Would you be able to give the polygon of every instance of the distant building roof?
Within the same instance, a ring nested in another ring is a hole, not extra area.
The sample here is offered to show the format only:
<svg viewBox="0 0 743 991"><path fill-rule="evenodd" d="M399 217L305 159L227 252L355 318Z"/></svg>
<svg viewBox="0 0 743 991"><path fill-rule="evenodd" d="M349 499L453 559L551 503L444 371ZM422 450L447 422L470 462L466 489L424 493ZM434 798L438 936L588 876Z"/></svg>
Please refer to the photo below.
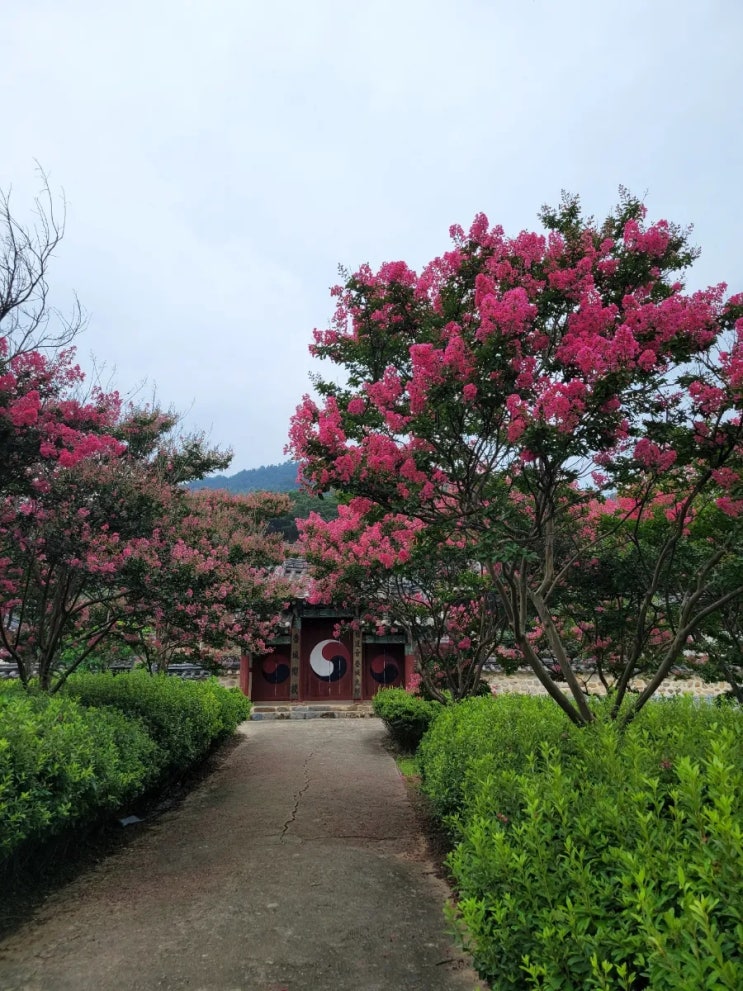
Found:
<svg viewBox="0 0 743 991"><path fill-rule="evenodd" d="M297 598L306 598L309 588L311 578L310 573L310 566L306 559L299 557L290 557L285 559L283 563L277 567L275 572L278 576L286 578L292 585L295 594Z"/></svg>

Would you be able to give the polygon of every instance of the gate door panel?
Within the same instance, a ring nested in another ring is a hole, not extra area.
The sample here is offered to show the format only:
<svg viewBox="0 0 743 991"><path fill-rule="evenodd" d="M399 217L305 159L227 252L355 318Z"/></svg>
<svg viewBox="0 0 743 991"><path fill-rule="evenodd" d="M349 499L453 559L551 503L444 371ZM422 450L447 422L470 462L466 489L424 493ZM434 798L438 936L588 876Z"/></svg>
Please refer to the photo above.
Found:
<svg viewBox="0 0 743 991"><path fill-rule="evenodd" d="M252 663L251 700L258 702L288 701L290 697L290 645L282 645L274 648L273 652L267 655L254 657Z"/></svg>
<svg viewBox="0 0 743 991"><path fill-rule="evenodd" d="M339 639L333 635L335 620L314 620L305 618L302 623L301 634L301 643L302 697L307 700L319 701L324 700L353 700L353 672L351 635L344 635Z"/></svg>
<svg viewBox="0 0 743 991"><path fill-rule="evenodd" d="M387 687L402 687L404 682L404 671L405 645L401 643L366 643L364 647L363 674L363 688L364 698L369 699L373 697L380 688Z"/></svg>

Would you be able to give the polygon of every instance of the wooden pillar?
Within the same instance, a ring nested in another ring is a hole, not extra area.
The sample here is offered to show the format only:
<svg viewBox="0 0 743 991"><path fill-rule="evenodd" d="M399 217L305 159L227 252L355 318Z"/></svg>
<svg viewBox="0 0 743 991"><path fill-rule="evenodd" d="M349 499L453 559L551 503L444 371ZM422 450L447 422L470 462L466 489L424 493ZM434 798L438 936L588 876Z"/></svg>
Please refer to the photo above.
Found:
<svg viewBox="0 0 743 991"><path fill-rule="evenodd" d="M363 679L362 675L363 653L363 636L360 629L354 628L352 632L353 683L353 697L355 701L362 700Z"/></svg>
<svg viewBox="0 0 743 991"><path fill-rule="evenodd" d="M415 649L410 645L406 645L405 651L404 668L403 687L407 689L411 685L413 676L415 672L416 657L413 651Z"/></svg>
<svg viewBox="0 0 743 991"><path fill-rule="evenodd" d="M295 615L292 619L291 632L290 681L290 701L299 701L300 691L299 693L300 681L299 677L300 665L300 648L301 626L301 617Z"/></svg>
<svg viewBox="0 0 743 991"><path fill-rule="evenodd" d="M251 687L251 655L245 654L240 656L239 686L241 691L246 697L250 698Z"/></svg>

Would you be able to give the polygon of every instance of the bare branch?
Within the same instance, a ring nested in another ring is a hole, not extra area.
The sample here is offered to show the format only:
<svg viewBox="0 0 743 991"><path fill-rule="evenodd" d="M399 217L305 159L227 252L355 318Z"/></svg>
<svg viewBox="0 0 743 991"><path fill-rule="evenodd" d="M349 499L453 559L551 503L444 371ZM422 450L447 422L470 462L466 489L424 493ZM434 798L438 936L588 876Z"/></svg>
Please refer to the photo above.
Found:
<svg viewBox="0 0 743 991"><path fill-rule="evenodd" d="M7 342L7 358L39 349L57 349L65 347L84 329L86 318L79 301L75 295L69 314L65 315L50 305L48 274L52 258L65 233L66 203L62 192L58 208L46 175L40 167L41 190L34 200L36 220L28 226L17 219L11 208L11 190L0 192L0 334Z"/></svg>

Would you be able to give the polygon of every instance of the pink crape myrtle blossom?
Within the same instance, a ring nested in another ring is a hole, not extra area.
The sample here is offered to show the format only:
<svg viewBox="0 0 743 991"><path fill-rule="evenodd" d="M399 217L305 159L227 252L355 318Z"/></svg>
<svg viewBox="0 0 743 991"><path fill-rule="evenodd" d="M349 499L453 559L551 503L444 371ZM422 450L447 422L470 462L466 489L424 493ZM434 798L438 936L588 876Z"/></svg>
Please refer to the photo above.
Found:
<svg viewBox="0 0 743 991"><path fill-rule="evenodd" d="M74 363L74 351L64 350L51 357L36 351L27 351L5 359L8 349L5 339L0 336L0 429L6 438L0 472L0 490L12 484L14 489L32 483L36 466L41 460L70 468L87 457L119 455L125 448L112 433L121 413L121 404L118 394L94 389L86 401L79 400L75 394L83 379L82 371Z"/></svg>
<svg viewBox="0 0 743 991"><path fill-rule="evenodd" d="M423 521L398 514L377 515L371 500L359 498L339 507L338 519L325 521L315 514L298 523L304 552L312 564L314 577L309 597L310 603L343 605L360 617L362 624L377 634L387 630L402 630L416 650L419 674L429 695L444 700L446 692L459 699L479 688L483 665L492 655L501 633L501 624L491 611L488 596L491 585L489 577L467 560L466 551L457 540L446 540L437 555L432 555L423 540L431 537Z"/></svg>
<svg viewBox="0 0 743 991"><path fill-rule="evenodd" d="M210 490L184 493L175 511L164 518L149 549L157 563L137 573L137 581L128 583L126 610L118 625L117 634L135 647L151 669L165 670L175 657L203 660L206 655L232 647L244 652L263 652L267 641L277 631L285 601L292 593L287 581L275 573L285 554L281 535L267 533L268 521L289 509L288 496L257 492L241 496Z"/></svg>

